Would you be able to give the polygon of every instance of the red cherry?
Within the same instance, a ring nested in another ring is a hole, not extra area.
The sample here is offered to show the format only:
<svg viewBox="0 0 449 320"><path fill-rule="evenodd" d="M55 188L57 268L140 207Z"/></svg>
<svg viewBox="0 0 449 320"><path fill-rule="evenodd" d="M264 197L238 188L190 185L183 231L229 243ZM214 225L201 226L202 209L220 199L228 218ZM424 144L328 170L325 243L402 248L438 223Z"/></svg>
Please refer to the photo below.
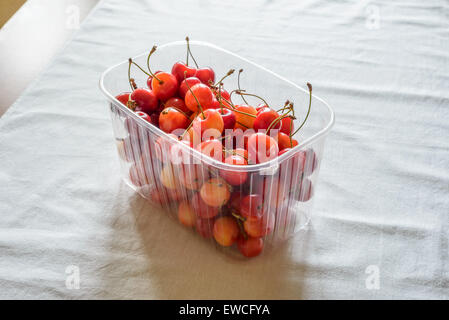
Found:
<svg viewBox="0 0 449 320"><path fill-rule="evenodd" d="M237 246L240 252L246 257L253 257L257 256L263 251L264 243L262 239L263 238L256 238L248 237L248 239L244 239L242 236L237 242Z"/></svg>
<svg viewBox="0 0 449 320"><path fill-rule="evenodd" d="M256 108L257 113L258 113L264 109L269 107L268 106L264 104L259 104Z"/></svg>
<svg viewBox="0 0 449 320"><path fill-rule="evenodd" d="M267 107L258 111L256 119L255 119L253 128L257 131L260 130L264 130L268 129L268 128L272 122L276 120L279 116L279 114L274 110ZM274 129L278 129L280 126L280 121L279 121L270 128Z"/></svg>
<svg viewBox="0 0 449 320"><path fill-rule="evenodd" d="M219 211L219 207L212 207L207 205L203 200L200 195L200 193L195 193L192 198L190 202L194 210L198 217L205 219L209 219L214 217L218 215Z"/></svg>
<svg viewBox="0 0 449 320"><path fill-rule="evenodd" d="M239 210L240 212L240 205L243 194L239 191L234 191L231 195L228 205L230 209L238 212Z"/></svg>
<svg viewBox="0 0 449 320"><path fill-rule="evenodd" d="M222 117L217 109L208 109L201 113L201 111L193 121L192 127L195 133L199 135L202 140L212 138L218 138L222 134L224 127L224 122Z"/></svg>
<svg viewBox="0 0 449 320"><path fill-rule="evenodd" d="M170 133L177 129L186 129L190 123L190 119L184 114L180 111L174 108L170 107L163 110L159 116L159 125L160 129L168 133Z"/></svg>
<svg viewBox="0 0 449 320"><path fill-rule="evenodd" d="M279 148L280 152L281 151L287 148L292 148L293 146L293 138L291 142L290 139L290 138L287 134L280 132L279 132L277 136L277 140ZM296 143L298 142L295 139Z"/></svg>
<svg viewBox="0 0 449 320"><path fill-rule="evenodd" d="M143 88L138 88L133 91L131 95L131 99L135 101L137 105L136 110L137 111L142 111L148 114L152 113L153 111L157 109L158 105L158 100L156 96L153 91Z"/></svg>
<svg viewBox="0 0 449 320"><path fill-rule="evenodd" d="M234 128L236 121L235 113L231 110L226 108L220 109L222 108L216 110L220 113L223 120L224 126L224 130L230 129L231 130Z"/></svg>
<svg viewBox="0 0 449 320"><path fill-rule="evenodd" d="M201 80L201 82L207 85L209 85L211 81L213 84L215 80L215 74L212 68L208 67L204 68L201 68L196 70L196 72L194 76Z"/></svg>
<svg viewBox="0 0 449 320"><path fill-rule="evenodd" d="M138 116L143 119L151 123L151 119L149 115L147 113L140 111L136 111L138 112L135 112L137 116Z"/></svg>
<svg viewBox="0 0 449 320"><path fill-rule="evenodd" d="M191 78L187 78L181 82L180 81L179 92L179 96L184 99L186 95L186 93L190 90L188 89L189 87L191 88L197 84L201 83L201 82L198 78L194 77L189 77Z"/></svg>
<svg viewBox="0 0 449 320"><path fill-rule="evenodd" d="M115 98L120 101L120 102L126 106L129 99L130 92L125 92L123 93L122 93L116 96Z"/></svg>
<svg viewBox="0 0 449 320"><path fill-rule="evenodd" d="M221 162L223 159L223 148L221 142L217 140L208 140L199 144L196 148L197 150L206 155Z"/></svg>
<svg viewBox="0 0 449 320"><path fill-rule="evenodd" d="M183 99L172 97L165 102L164 105L165 108L172 107L176 108L184 112L185 113L190 113L190 110L186 107Z"/></svg>
<svg viewBox="0 0 449 320"><path fill-rule="evenodd" d="M292 133L294 129L294 124L292 119L290 117L286 117L281 120L280 131L283 133L290 135L291 131Z"/></svg>
<svg viewBox="0 0 449 320"><path fill-rule="evenodd" d="M213 106L215 100L212 91L209 87L204 84L200 83L195 85L188 90L185 96L185 103L188 109L194 112L199 111L199 107L197 101L197 99L203 109L203 110L207 109Z"/></svg>
<svg viewBox="0 0 449 320"><path fill-rule="evenodd" d="M261 218L263 214L264 210L263 205L263 201L262 196L261 196L257 194L252 194L244 197L241 202L240 211L241 215L247 218Z"/></svg>
<svg viewBox="0 0 449 320"><path fill-rule="evenodd" d="M220 175L230 184L234 186L237 186L242 184L246 181L248 176L248 172L244 171L236 171L224 169L220 171ZM227 157L226 158L224 162L228 164L235 165L247 165L247 161L241 156L239 155L231 155Z"/></svg>
<svg viewBox="0 0 449 320"><path fill-rule="evenodd" d="M305 202L310 200L313 194L313 187L311 181L308 179L306 178L302 180L299 190L300 190L298 194L296 196L297 200L302 201L300 202Z"/></svg>
<svg viewBox="0 0 449 320"><path fill-rule="evenodd" d="M213 232L214 220L216 219L208 219L198 218L196 221L195 227L197 232L204 238L210 238L213 236Z"/></svg>
<svg viewBox="0 0 449 320"><path fill-rule="evenodd" d="M188 78L194 76L196 72L196 68L190 67L186 65L182 62L176 62L173 66L171 72L176 78L179 84L183 81L184 77Z"/></svg>
<svg viewBox="0 0 449 320"><path fill-rule="evenodd" d="M153 77L151 76L150 75L147 79L147 85L149 89L152 89L152 81ZM156 75L161 72L163 71L158 70L160 71L155 72Z"/></svg>
<svg viewBox="0 0 449 320"><path fill-rule="evenodd" d="M259 218L247 218L244 222L243 226L247 234L252 237L261 237L265 236L269 234L274 230L275 222L275 215L272 213L266 213L263 217Z"/></svg>
<svg viewBox="0 0 449 320"><path fill-rule="evenodd" d="M170 73L161 72L156 75L158 79L154 78L152 80L152 85L153 91L157 98L164 101L167 100L175 95L178 89L178 82L175 76Z"/></svg>
<svg viewBox="0 0 449 320"><path fill-rule="evenodd" d="M151 119L151 122L154 126L159 127L159 119L160 113L156 112L150 115Z"/></svg>
<svg viewBox="0 0 449 320"><path fill-rule="evenodd" d="M277 142L271 137L263 133L253 133L248 139L248 152L249 158L248 158L251 163L260 163L268 161L273 159L277 157L279 152L279 148Z"/></svg>
<svg viewBox="0 0 449 320"><path fill-rule="evenodd" d="M216 97L218 100L219 96L223 99L229 101L230 99L230 94L225 89L221 88L220 90L216 89L215 92Z"/></svg>

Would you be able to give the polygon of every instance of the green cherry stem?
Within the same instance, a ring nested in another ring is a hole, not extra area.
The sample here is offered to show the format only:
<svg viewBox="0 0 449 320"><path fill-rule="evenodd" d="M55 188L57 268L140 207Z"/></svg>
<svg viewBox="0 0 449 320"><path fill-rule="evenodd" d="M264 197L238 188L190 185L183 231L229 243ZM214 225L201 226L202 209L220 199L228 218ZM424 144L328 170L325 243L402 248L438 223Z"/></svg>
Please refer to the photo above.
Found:
<svg viewBox="0 0 449 320"><path fill-rule="evenodd" d="M237 81L238 85L238 90L241 91L240 80L240 76L243 71L243 69L240 69L238 75ZM245 100L244 96L241 96L243 100L245 103L246 104L248 105L248 103L246 99Z"/></svg>
<svg viewBox="0 0 449 320"><path fill-rule="evenodd" d="M307 114L304 120L300 126L292 135L292 136L294 135L303 127L307 120L310 113L312 100L312 85L309 83L307 83L307 84L309 91L309 105Z"/></svg>
<svg viewBox="0 0 449 320"><path fill-rule="evenodd" d="M149 61L152 54L156 51L157 47L158 46L154 45L151 50L149 54L148 53L147 62L147 67L151 76L158 80L161 85L164 82L158 78L151 70Z"/></svg>
<svg viewBox="0 0 449 320"><path fill-rule="evenodd" d="M187 47L188 55L189 53L192 58L196 66L196 68L200 68L199 67L192 53L190 47L189 38L187 35L185 39L187 43Z"/></svg>

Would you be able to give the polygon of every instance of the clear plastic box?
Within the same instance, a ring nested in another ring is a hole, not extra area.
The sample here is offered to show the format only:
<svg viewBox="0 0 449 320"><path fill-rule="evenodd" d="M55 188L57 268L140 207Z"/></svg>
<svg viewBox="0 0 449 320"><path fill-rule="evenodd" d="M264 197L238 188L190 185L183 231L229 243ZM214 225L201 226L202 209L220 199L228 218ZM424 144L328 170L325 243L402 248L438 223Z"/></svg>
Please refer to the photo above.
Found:
<svg viewBox="0 0 449 320"><path fill-rule="evenodd" d="M178 205L184 201L193 207L199 216L192 229L192 236L202 236L221 248L214 240L212 229L218 216L239 214L238 209L242 197L251 194L262 200L264 220L257 230L263 230L262 237L264 244L264 252L290 237L307 225L311 216L313 199L316 191L319 169L323 153L325 139L334 123L334 113L327 103L313 95L311 111L307 122L295 137L300 143L290 151L266 163L243 166L230 165L208 157L174 139L164 132L139 117L115 98L117 94L129 90L129 85L127 77L128 61L124 61L109 68L101 75L100 88L107 98L111 113L113 129L121 166L121 173L127 184L145 198L160 206L178 221ZM309 100L309 92L288 80L252 62L226 50L205 42L190 41L191 49L200 66L211 66L219 78L232 68L238 70L242 68L241 83L248 92L260 93L272 106L282 106L287 98L294 102L296 118L295 127L299 126L307 112ZM218 215L213 218L206 218L215 215L197 199L203 184L211 179L222 177L228 173L246 175L246 181L238 186L227 185L232 198L224 206L220 207ZM186 53L185 41L178 41L159 46L151 59L152 69L170 71L173 63L183 59ZM132 76L139 86L146 86L147 76L135 69ZM236 88L236 77L229 77L223 81L225 87ZM146 65L147 52L132 59L142 66ZM257 105L260 101L252 97L245 97L250 104ZM235 243L232 247L226 247L226 251L238 253ZM173 154L183 155L182 161L173 161ZM239 227L243 227L246 221L240 220Z"/></svg>

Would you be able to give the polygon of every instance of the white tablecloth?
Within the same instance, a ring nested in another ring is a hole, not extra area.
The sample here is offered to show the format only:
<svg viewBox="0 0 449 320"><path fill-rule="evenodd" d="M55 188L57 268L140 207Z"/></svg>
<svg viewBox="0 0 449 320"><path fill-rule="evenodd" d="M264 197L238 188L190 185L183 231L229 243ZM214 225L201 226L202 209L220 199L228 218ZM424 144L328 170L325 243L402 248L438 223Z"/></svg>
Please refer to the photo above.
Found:
<svg viewBox="0 0 449 320"><path fill-rule="evenodd" d="M449 298L449 31L448 4L445 0L421 1L234 1L111 1L100 2L67 46L0 120L0 298L234 298L305 299L314 298ZM329 102L336 112L336 124L327 141L315 202L313 222L309 231L299 235L273 253L250 261L239 261L228 257L182 228L138 196L121 181L108 110L97 83L101 72L110 65L147 50L154 44L183 39L187 33L192 39L209 41L236 52L300 84L313 83L315 93ZM75 280L78 270L80 282L78 290Z"/></svg>

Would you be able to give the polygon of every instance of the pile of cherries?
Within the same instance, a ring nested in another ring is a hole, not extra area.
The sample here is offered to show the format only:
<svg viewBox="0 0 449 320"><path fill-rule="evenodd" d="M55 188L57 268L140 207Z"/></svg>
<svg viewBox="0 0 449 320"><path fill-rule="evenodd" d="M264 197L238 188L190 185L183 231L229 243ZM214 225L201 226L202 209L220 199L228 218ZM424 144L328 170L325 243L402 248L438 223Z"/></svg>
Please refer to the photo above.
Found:
<svg viewBox="0 0 449 320"><path fill-rule="evenodd" d="M116 98L140 117L167 133L168 137L161 136L153 141L150 137L143 141L137 129L139 125L132 117L126 117L124 125L130 135L119 142L119 153L126 160L133 163L129 171L130 181L152 200L161 204L176 204L178 219L185 226L194 228L204 238L213 238L222 246L228 247L236 244L239 251L246 257L255 257L263 251L265 237L274 231L275 223L287 226L290 216L285 213L291 201L308 201L312 195L312 186L308 176L316 169L318 160L312 149L298 152L289 161L284 176L266 176L247 170L234 170L229 166L222 169L196 162L186 150L189 147L197 150L202 155L233 166L248 166L270 161L289 151L299 143L293 137L304 125L310 113L311 101L311 85L307 83L310 93L310 98L308 110L301 125L295 131L293 122L296 118L293 103L287 100L284 105L275 110L261 97L240 88L240 75L244 70L238 72L238 88L227 92L222 81L236 72L232 69L216 82L215 72L211 67L199 68L192 54L187 36L187 62L176 62L170 72L158 71L153 73L150 67L150 58L157 51L154 45L147 58L147 69L143 68L129 58L128 79L131 91L118 94ZM131 75L132 65L149 76L145 87L138 87ZM262 102L254 107L247 102L249 96ZM235 96L239 96L243 103L235 104ZM196 67L187 65L190 56ZM298 190L295 195L291 194L293 189Z"/></svg>

